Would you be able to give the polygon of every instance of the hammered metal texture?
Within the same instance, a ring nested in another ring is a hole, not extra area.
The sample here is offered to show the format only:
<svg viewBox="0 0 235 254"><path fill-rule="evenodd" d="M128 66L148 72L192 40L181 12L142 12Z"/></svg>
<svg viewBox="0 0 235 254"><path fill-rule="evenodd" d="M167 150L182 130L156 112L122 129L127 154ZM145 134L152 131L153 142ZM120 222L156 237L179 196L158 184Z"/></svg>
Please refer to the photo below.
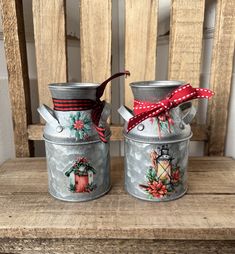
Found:
<svg viewBox="0 0 235 254"><path fill-rule="evenodd" d="M94 199L103 195L110 189L110 171L109 167L110 163L109 148L109 143L97 142L78 145L61 145L46 141L45 140L46 148L47 163L48 171L48 175L49 191L51 195L59 199L66 201L86 201ZM73 193L69 188L69 178L65 174L66 170L68 170L78 158L82 158L82 156L86 158L94 168L96 170L96 174L94 176L94 182L96 186L96 189L90 192L78 193Z"/></svg>
<svg viewBox="0 0 235 254"><path fill-rule="evenodd" d="M168 144L169 143L161 144L156 143L154 144L142 143L134 141L129 139L125 139L125 187L128 193L138 198L149 201L167 201L176 199L182 196L186 192L187 188L187 175L188 153L189 140ZM155 197L150 197L146 191L139 186L142 185L148 185L148 179L146 178L146 174L149 167L151 167L151 160L150 155L152 151L156 151L160 149L165 146L169 149L169 153L172 158L171 164L179 167L181 175L180 182L178 186L174 188L174 191L166 194L162 197L157 198Z"/></svg>

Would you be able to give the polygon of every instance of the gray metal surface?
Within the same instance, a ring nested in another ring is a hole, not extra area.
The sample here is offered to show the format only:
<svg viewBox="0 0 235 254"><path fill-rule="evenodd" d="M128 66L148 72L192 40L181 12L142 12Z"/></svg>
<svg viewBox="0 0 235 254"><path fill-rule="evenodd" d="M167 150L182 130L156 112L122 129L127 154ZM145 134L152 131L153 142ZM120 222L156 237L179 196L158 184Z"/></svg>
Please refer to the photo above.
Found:
<svg viewBox="0 0 235 254"><path fill-rule="evenodd" d="M186 84L187 83L183 81L139 81L141 82L136 82L130 83L130 86L132 90L135 99L139 100L144 101L156 102L166 97L169 93L171 91L182 85Z"/></svg>
<svg viewBox="0 0 235 254"><path fill-rule="evenodd" d="M189 140L181 142L160 144L145 144L127 139L125 141L125 188L128 193L140 199L159 202L160 201L167 201L176 199L182 196L187 190L187 175L188 153L188 148ZM165 193L162 197L157 198L152 196L143 188L141 188L141 185L146 185L147 187L149 181L146 176L148 169L152 166L151 161L151 152L161 149L164 145L168 146L170 155L173 159L171 163L173 167L174 166L180 167L179 168L181 176L179 185L175 186L173 191Z"/></svg>
<svg viewBox="0 0 235 254"><path fill-rule="evenodd" d="M51 195L60 200L78 202L91 200L100 197L110 190L110 166L109 145L110 129L107 123L107 119L110 114L110 105L106 103L102 112L99 124L99 127L106 127L105 135L108 143L101 141L93 123L91 117L92 110L76 111L54 111L43 104L38 110L41 115L47 122L44 131L44 136L46 147L49 191ZM63 83L49 85L50 90L53 98L60 99L85 99L96 100L96 90L99 84L80 84Z"/></svg>
<svg viewBox="0 0 235 254"><path fill-rule="evenodd" d="M189 102L185 107L179 106L170 110L168 115L171 119L171 125L166 118L163 122L162 118L152 117L145 120L128 132L127 131L128 121L134 114L131 110L123 106L118 110L125 121L124 129L125 145L125 187L128 193L140 199L157 202L162 201L167 201L176 199L182 196L187 190L187 174L188 152L189 139L192 137L191 128L189 124L195 115L195 110ZM182 81L144 81L130 84L133 93L136 100L151 102L155 103L167 97L170 93L181 85L186 83Z"/></svg>
<svg viewBox="0 0 235 254"><path fill-rule="evenodd" d="M60 99L88 99L95 100L96 98L96 90L99 85L100 84L92 83L56 83L54 84L50 84L49 87L51 93L53 98Z"/></svg>
<svg viewBox="0 0 235 254"><path fill-rule="evenodd" d="M78 138L75 135L74 131L71 131L70 127L71 125L71 121L70 123L71 116L76 115L78 111L54 111L54 113L59 122L60 126L62 126L63 130L59 132L58 131L57 126L48 122L45 127L44 130L44 137L49 140L56 142L63 143L80 143L94 141L99 141L100 139L96 130L93 124L91 124L91 128L87 133L88 135L86 139ZM101 117L101 124L106 127L106 137L110 136L110 130L109 126L106 122L107 119L102 119ZM81 115L81 117L85 117L90 120L91 120L91 110L88 110L84 111L79 111ZM109 115L110 109L106 108L105 107L103 113L106 117ZM104 111L109 111L105 113L104 112Z"/></svg>
<svg viewBox="0 0 235 254"><path fill-rule="evenodd" d="M59 199L66 201L86 201L94 199L99 197L103 195L110 190L110 168L109 147L109 143L104 143L100 141L96 143L77 145L61 145L50 143L45 141L46 146L46 150L48 173L48 179L49 191L51 195ZM96 174L94 174L94 182L93 182L96 187L93 191L89 192L84 192L78 193L70 191L70 179L64 174L73 164L77 159L82 157L86 158L94 168L96 170Z"/></svg>
<svg viewBox="0 0 235 254"><path fill-rule="evenodd" d="M142 122L134 128L128 133L127 134L127 129L128 121L125 121L124 128L124 136L126 136L132 139L138 140L144 142L158 142L173 141L187 139L191 136L191 130L190 125L185 123L183 120L184 113L180 110L180 107L178 107L170 110L170 114L175 124L170 126L170 132L166 123L164 123L165 127L166 128L162 128L159 132L158 124L158 120L156 117L147 119ZM139 125L142 125L141 128L139 128Z"/></svg>

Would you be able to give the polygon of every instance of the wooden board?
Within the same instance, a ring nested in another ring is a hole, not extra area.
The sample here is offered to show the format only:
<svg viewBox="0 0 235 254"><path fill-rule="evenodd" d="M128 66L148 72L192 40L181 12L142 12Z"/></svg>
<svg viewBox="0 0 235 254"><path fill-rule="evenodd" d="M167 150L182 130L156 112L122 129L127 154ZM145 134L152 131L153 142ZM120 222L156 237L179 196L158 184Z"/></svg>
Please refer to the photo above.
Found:
<svg viewBox="0 0 235 254"><path fill-rule="evenodd" d="M16 157L26 157L33 153L32 146L28 143L27 126L31 122L30 103L29 82L27 60L24 26L22 1L12 0L7 1L1 0L0 3L4 37L5 52L8 72L8 80L12 111Z"/></svg>
<svg viewBox="0 0 235 254"><path fill-rule="evenodd" d="M193 138L192 136L191 140L194 141L206 141L208 136L208 133L205 125L192 125ZM35 124L33 125L29 125L28 128L28 136L29 140L43 140L43 131L44 125L39 124ZM111 141L121 141L124 139L123 134L123 126L117 125L112 125L110 126L112 134L111 137Z"/></svg>
<svg viewBox="0 0 235 254"><path fill-rule="evenodd" d="M129 84L130 82L146 80L155 80L156 56L157 34L158 0L126 0L125 3L125 69L129 70L132 75L125 80L125 105L132 108L133 106L133 96Z"/></svg>
<svg viewBox="0 0 235 254"><path fill-rule="evenodd" d="M80 0L80 35L81 57L81 72L82 82L87 82L100 83L107 79L111 74L111 0ZM103 97L106 101L111 102L111 88L109 83L106 89Z"/></svg>
<svg viewBox="0 0 235 254"><path fill-rule="evenodd" d="M33 0L33 12L34 34L36 55L37 75L38 80L39 100L40 104L45 104L51 107L52 103L51 96L48 87L49 83L67 82L67 64L66 41L66 32L65 9L65 5L64 0Z"/></svg>
<svg viewBox="0 0 235 254"><path fill-rule="evenodd" d="M62 254L66 253L73 254L105 253L120 254L128 254L132 253L139 254L147 254L151 253L166 254L199 254L197 253L210 254L220 253L227 254L234 254L235 245L235 241L193 241L183 240L179 241L171 240L146 240L114 239L110 240L102 239L57 239L0 239L0 253L23 254L46 254L51 253Z"/></svg>
<svg viewBox="0 0 235 254"><path fill-rule="evenodd" d="M200 70L201 61L202 45L203 30L204 10L205 0L173 0L172 3L171 15L170 34L169 55L168 74L168 78L172 80L183 80L190 83L195 87L199 86Z"/></svg>
<svg viewBox="0 0 235 254"><path fill-rule="evenodd" d="M191 158L189 165L189 193L182 198L176 201L161 203L144 202L130 196L123 189L124 182L123 175L123 159L117 158L112 159L112 189L108 194L101 198L93 201L80 203L70 203L58 201L51 197L47 192L47 182L46 163L44 158L22 159L7 162L0 167L0 239L9 237L13 242L15 238L28 239L40 238L45 239L56 238L62 242L66 239L103 239L113 241L113 239L126 239L159 240L163 239L172 240L185 240L189 241L196 240L235 240L235 223L234 219L235 209L235 194L233 182L235 181L235 161L228 158L208 158Z"/></svg>
<svg viewBox="0 0 235 254"><path fill-rule="evenodd" d="M211 101L208 112L209 137L208 150L209 148L209 155L223 155L225 147L225 140L227 128L228 114L228 109L231 87L232 74L233 66L234 48L235 38L235 19L234 15L235 5L235 0L230 0L224 1L220 0L217 1L216 16L216 20L214 38L214 43L212 55L212 60L210 82L211 88L215 93L215 95Z"/></svg>

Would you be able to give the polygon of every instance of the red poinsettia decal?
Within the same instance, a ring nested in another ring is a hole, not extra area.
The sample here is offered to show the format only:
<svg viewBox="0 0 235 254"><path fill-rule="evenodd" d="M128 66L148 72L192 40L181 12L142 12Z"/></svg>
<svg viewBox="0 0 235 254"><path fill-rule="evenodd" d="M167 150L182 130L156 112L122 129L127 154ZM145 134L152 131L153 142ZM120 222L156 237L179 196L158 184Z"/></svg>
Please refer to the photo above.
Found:
<svg viewBox="0 0 235 254"><path fill-rule="evenodd" d="M173 182L176 183L179 181L180 177L180 173L179 169L175 169L177 170L173 172L172 175Z"/></svg>
<svg viewBox="0 0 235 254"><path fill-rule="evenodd" d="M79 161L79 163L87 163L89 161L84 157L82 157Z"/></svg>
<svg viewBox="0 0 235 254"><path fill-rule="evenodd" d="M160 198L164 196L167 192L167 189L165 185L160 181L156 182L158 181L153 181L151 184L149 181L148 186L146 189L153 197Z"/></svg>
<svg viewBox="0 0 235 254"><path fill-rule="evenodd" d="M79 130L83 129L84 127L84 122L81 120L77 120L75 121L73 127L74 125L74 129Z"/></svg>

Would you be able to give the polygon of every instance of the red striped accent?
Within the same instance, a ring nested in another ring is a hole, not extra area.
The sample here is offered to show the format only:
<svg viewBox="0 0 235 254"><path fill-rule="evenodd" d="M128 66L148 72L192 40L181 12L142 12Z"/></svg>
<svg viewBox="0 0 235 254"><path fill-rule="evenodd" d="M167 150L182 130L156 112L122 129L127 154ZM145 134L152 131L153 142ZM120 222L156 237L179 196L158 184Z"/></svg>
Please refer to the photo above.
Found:
<svg viewBox="0 0 235 254"><path fill-rule="evenodd" d="M54 110L59 111L78 111L89 110L90 108L76 107L71 107L67 108L66 106L66 108L62 108L54 107Z"/></svg>
<svg viewBox="0 0 235 254"><path fill-rule="evenodd" d="M120 72L113 75L109 78L107 79L98 86L96 92L96 101L91 100L87 99L61 99L53 98L54 110L59 111L75 111L92 110L91 114L92 122L93 122L101 140L106 143L108 142L105 138L105 128L99 127L99 123L101 115L102 112L105 104L105 101L101 101L100 99L105 89L107 84L113 79L120 76L125 75L130 75L130 71L123 71L125 72Z"/></svg>

